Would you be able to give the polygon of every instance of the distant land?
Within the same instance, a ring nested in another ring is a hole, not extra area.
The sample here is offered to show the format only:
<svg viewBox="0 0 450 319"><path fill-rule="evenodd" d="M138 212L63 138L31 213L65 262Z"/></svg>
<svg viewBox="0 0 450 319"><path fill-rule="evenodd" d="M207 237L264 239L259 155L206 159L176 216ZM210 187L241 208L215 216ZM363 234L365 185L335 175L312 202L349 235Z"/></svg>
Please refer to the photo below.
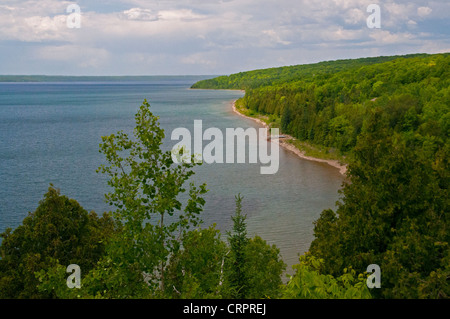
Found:
<svg viewBox="0 0 450 319"><path fill-rule="evenodd" d="M389 56L365 57L354 59L344 59L324 61L316 63L295 65L253 70L233 74L220 76L195 83L191 88L206 89L236 89L243 90L278 85L282 86L294 82L296 82L320 76L324 79L331 75L352 70L352 72L364 66L377 65L399 59L417 59L446 54L438 54L434 55L423 53Z"/></svg>
<svg viewBox="0 0 450 319"><path fill-rule="evenodd" d="M171 76L167 75L143 76L74 76L52 75L0 75L0 82L103 82L112 82L135 81L151 81L168 79L176 77L185 78L191 78L195 81L215 77L218 75L175 75Z"/></svg>

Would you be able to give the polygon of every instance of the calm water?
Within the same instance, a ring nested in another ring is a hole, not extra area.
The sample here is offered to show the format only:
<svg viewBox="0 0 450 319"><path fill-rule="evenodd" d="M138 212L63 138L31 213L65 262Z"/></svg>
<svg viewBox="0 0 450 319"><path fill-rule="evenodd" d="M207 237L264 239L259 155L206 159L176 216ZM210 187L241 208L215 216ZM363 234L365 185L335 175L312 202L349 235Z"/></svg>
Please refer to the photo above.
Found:
<svg viewBox="0 0 450 319"><path fill-rule="evenodd" d="M145 98L150 102L153 113L159 116L162 126L166 131L168 149L177 142L169 140L172 130L177 127L186 127L192 130L194 120L203 120L203 130L209 127L218 127L224 132L226 127L259 127L254 122L238 116L231 111L230 101L243 95L238 91L190 90L190 86L200 78L194 77L172 77L168 79L157 78L144 82L14 83L0 83L0 232L9 227L16 228L29 211L34 211L51 183L65 195L75 199L86 209L100 213L113 209L104 202L104 193L108 191L105 176L94 172L104 159L98 151L102 136L122 130L131 133L135 123L134 115ZM209 191L203 217L206 225L216 223L218 228L223 231L231 229L231 217L235 208L235 195L240 193L244 196L243 207L250 235L257 235L280 248L285 262L290 266L298 261L298 254L304 254L313 238L313 224L323 209L332 208L339 197L337 192L343 180L338 170L325 164L303 160L280 148L280 167L276 175L260 175L260 164L206 164L196 169L195 181L207 183Z"/></svg>

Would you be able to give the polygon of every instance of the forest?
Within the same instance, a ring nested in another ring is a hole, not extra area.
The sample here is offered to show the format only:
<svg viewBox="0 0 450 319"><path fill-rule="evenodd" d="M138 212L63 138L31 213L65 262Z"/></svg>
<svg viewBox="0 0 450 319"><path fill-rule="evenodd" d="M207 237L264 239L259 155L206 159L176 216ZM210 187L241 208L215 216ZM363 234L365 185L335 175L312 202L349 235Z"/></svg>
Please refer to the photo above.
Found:
<svg viewBox="0 0 450 319"><path fill-rule="evenodd" d="M320 273L337 276L350 266L362 273L368 264L378 264L382 270L383 288L371 292L373 296L379 298L448 298L450 273L449 224L449 183L450 73L450 53L429 55L425 54L332 61L313 64L253 71L197 82L192 88L219 89L244 89L247 94L236 103L248 114L264 116L272 127L279 127L282 133L290 134L298 141L323 149L327 153L336 154L348 164L347 180L341 190L341 198L336 211L326 210L316 222L314 230L315 237L308 254L324 261Z"/></svg>
<svg viewBox="0 0 450 319"><path fill-rule="evenodd" d="M260 236L248 237L245 216L241 208L246 194L236 194L236 209L232 217L233 228L223 234L212 225L204 226L201 217L208 184L195 185L190 181L196 161L174 164L170 151L161 150L164 133L148 102L144 101L135 117L136 124L133 137L121 132L102 137L99 149L107 163L98 167L98 174L106 174L111 191L104 198L115 209L101 216L83 209L76 200L67 198L51 184L36 210L28 215L19 227L5 230L0 248L0 298L133 298L318 299L380 298L385 299L448 299L450 295L449 200L449 133L450 123L449 54L413 55L323 62L315 64L252 71L201 81L192 86L197 89L243 89L247 93L237 102L239 107L268 118L269 123L302 142L322 147L343 157L348 165L347 177L340 191L341 198L335 210L325 209L314 224L314 239L308 252L299 257L299 263L293 266L295 273L283 281L286 266L276 246L267 244ZM68 288L66 266L76 263L82 269L81 288ZM381 271L381 288L368 288L367 265L378 264Z"/></svg>

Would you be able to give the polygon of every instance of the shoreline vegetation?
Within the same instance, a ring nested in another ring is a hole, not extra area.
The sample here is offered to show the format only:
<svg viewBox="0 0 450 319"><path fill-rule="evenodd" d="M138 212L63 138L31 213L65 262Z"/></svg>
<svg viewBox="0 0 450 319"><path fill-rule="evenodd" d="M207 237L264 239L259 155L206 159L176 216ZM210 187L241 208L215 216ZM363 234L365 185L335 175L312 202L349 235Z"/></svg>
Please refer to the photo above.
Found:
<svg viewBox="0 0 450 319"><path fill-rule="evenodd" d="M223 238L215 223L203 228L201 215L206 201L207 185L190 182L189 190L185 185L194 173L193 168L198 165L193 154L190 161L172 162L172 152L163 150L164 129L160 127L159 118L150 111L150 105L145 99L135 116L136 126L132 139L121 131L102 138L99 150L106 158L106 163L99 166L96 172L106 175L111 191L105 194L106 201L117 209L99 216L93 211L88 212L75 200L63 195L51 184L34 213L30 213L14 231L10 228L0 235L4 240L0 246L0 299L185 299L261 300L276 299L368 299L373 297L365 282L364 273L353 270L340 276L323 275L317 270L323 265L323 261L307 254L299 256L299 263L292 266L295 272L283 281L286 267L278 248L257 235L250 237L247 231L246 215L243 211L241 194L235 195L235 213L231 216L232 228ZM189 196L178 200L181 193ZM125 152L130 152L126 158L120 156ZM178 217L171 220L165 216Z"/></svg>
<svg viewBox="0 0 450 319"><path fill-rule="evenodd" d="M325 163L333 167L337 168L342 175L346 176L347 169L347 165L341 161L333 159L328 159L317 157L307 155L307 150L301 148L312 148L312 145L306 145L290 135L282 133L282 138L272 139L270 140L280 145L280 146L296 155L300 158L307 160ZM262 116L259 118L250 116L244 113L242 109L236 106L237 99L230 103L232 108L233 112L240 116L254 121L266 128L269 129L270 125L265 121Z"/></svg>
<svg viewBox="0 0 450 319"><path fill-rule="evenodd" d="M310 245L307 255L324 262L313 267L322 276L347 276L349 268L361 274L369 271L368 265L377 265L382 273L382 285L370 291L371 297L379 299L421 298L450 299L450 255L449 214L450 102L450 52L435 54L424 54L339 60L242 72L198 82L191 87L203 89L244 89L246 94L235 102L235 109L249 118L255 117L272 128L279 128L280 132L297 138L280 141L306 151L305 155L348 164L347 178L352 182L344 183L339 192L341 196L336 209L324 209L314 224L314 238ZM295 291L302 286L305 277L300 270L299 282L290 282Z"/></svg>
<svg viewBox="0 0 450 319"><path fill-rule="evenodd" d="M122 131L103 137L99 149L107 161L99 166L96 172L106 174L111 191L105 195L106 201L117 209L100 217L82 208L76 201L60 194L52 185L34 213L30 213L16 230L8 229L0 235L0 298L121 299L319 299L450 299L449 165L450 153L450 53L432 55L415 55L398 58L376 58L339 61L253 71L207 80L194 84L193 88L212 89L245 89L245 96L231 104L235 113L258 122L266 128L277 127L296 138L281 141L303 149L308 147L306 157L316 153L328 160L351 162L347 175L352 183L343 183L337 208L323 210L314 222L314 238L309 248L292 267L294 273L285 285L281 280L285 266L278 248L259 237L248 237L241 193L235 196L236 207L231 231L226 232L226 242L215 224L202 229L201 213L206 202L207 184L189 182L197 164L195 160L173 163L172 152L161 149L165 132L145 99L135 116L134 140ZM74 262L83 272L83 286L73 290L69 283L80 284L81 274L76 272L68 277L67 265ZM274 214L284 214L284 209L277 209Z"/></svg>

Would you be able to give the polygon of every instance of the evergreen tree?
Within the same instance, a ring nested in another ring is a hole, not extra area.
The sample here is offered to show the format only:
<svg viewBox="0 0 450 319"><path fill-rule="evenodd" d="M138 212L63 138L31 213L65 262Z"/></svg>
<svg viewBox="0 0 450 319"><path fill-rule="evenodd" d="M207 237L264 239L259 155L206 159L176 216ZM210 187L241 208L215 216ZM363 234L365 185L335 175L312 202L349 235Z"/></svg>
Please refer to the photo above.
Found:
<svg viewBox="0 0 450 319"><path fill-rule="evenodd" d="M242 298L246 296L247 282L246 274L244 270L246 261L245 248L249 241L247 237L246 215L242 215L242 201L243 197L239 194L235 197L236 201L236 207L235 214L232 218L233 224L233 232L227 232L229 245L230 245L230 255L229 259L231 268L229 269L228 278L229 286L232 291L232 296L235 298Z"/></svg>
<svg viewBox="0 0 450 319"><path fill-rule="evenodd" d="M93 212L88 213L78 202L65 196L61 195L59 191L51 186L35 211L29 214L15 230L8 229L0 235L3 239L0 249L0 298L22 298L26 299L45 298L55 298L55 292L51 289L44 291L38 289L39 281L34 274L58 266L65 269L71 264L77 264L85 272L90 271L104 255L106 247L108 241L116 232L113 220L109 215L105 214L100 218ZM60 284L65 285L64 279Z"/></svg>
<svg viewBox="0 0 450 319"><path fill-rule="evenodd" d="M257 299L262 298L275 298L279 296L282 284L281 276L285 269L286 265L282 260L279 249L274 245L270 245L257 235L252 238L247 237L246 215L242 214L242 198L239 193L236 197L236 210L234 216L232 216L233 226L233 232L227 232L230 251L229 250L226 271L223 297L242 299L247 298Z"/></svg>

